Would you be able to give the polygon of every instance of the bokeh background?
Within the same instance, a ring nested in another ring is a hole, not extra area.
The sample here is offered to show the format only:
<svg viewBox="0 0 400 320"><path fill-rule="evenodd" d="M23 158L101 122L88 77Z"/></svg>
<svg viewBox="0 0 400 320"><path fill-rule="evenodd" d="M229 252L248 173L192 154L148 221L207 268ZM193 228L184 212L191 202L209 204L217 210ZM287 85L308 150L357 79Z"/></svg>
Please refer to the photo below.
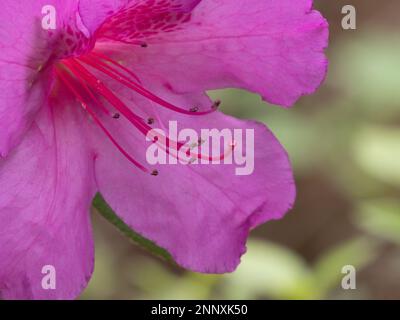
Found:
<svg viewBox="0 0 400 320"><path fill-rule="evenodd" d="M316 0L315 5L329 21L331 33L330 46L327 51L330 61L330 71L326 82L315 95L302 98L293 109L288 110L264 105L258 96L238 90L212 92L213 96L223 99L225 112L243 118L250 118L265 122L274 132L289 152L294 168L298 191L296 206L283 220L271 222L255 230L248 243L248 251L236 272L225 275L205 275L190 273L150 254L131 242L94 210L93 215L96 246L96 264L94 274L89 286L82 295L82 299L342 299L400 299L400 31L400 2L396 0L360 0L342 1ZM341 7L352 3L357 9L357 30L342 30L341 25ZM343 290L341 286L341 268L349 263L357 268L357 290Z"/></svg>

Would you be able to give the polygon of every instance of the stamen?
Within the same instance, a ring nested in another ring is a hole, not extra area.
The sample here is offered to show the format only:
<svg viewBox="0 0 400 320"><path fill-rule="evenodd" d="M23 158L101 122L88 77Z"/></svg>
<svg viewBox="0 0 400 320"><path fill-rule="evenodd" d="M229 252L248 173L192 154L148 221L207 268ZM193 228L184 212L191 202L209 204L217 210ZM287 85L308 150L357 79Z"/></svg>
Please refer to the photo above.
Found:
<svg viewBox="0 0 400 320"><path fill-rule="evenodd" d="M184 114L189 115L195 115L200 116L208 114L216 111L216 106L215 102L211 107L210 110L199 112L197 111L199 110L198 106L195 112L192 111L193 108L189 110L184 109L176 106L170 103L155 95L140 85L140 84L133 81L128 77L123 74L117 70L106 64L99 62L97 58L95 62L90 59L86 57L80 57L79 60L93 67L109 76L118 81L122 84L161 106L173 111ZM114 65L120 67L120 63L114 62ZM126 71L125 66L122 70Z"/></svg>
<svg viewBox="0 0 400 320"><path fill-rule="evenodd" d="M98 79L93 75L77 61L74 59L70 59L67 61L63 61L64 65L68 67L75 76L79 78L82 77L90 85L96 89L98 93L102 96L128 119L128 121L134 125L142 134L146 136L151 133L153 129L144 123L144 120L131 111L122 101L118 99L113 92L109 89ZM167 145L171 146L177 146L177 149L174 150L178 152L179 150L184 144L178 142L172 141L167 137L165 138ZM170 155L170 149L158 142L159 147Z"/></svg>
<svg viewBox="0 0 400 320"><path fill-rule="evenodd" d="M144 172L148 172L148 169L146 168L129 155L118 143L108 130L105 127L96 115L94 111L90 108L81 95L73 85L71 81L66 77L70 75L61 69L55 68L56 72L59 77L71 91L82 105L85 110L89 112L89 113L95 122L102 130L110 140L125 157L132 163L137 167Z"/></svg>
<svg viewBox="0 0 400 320"><path fill-rule="evenodd" d="M109 89L98 79L93 75L85 68L78 62L74 59L70 59L63 63L74 73L76 77L84 79L90 85L95 88L97 92L102 96L122 114L141 132L146 135L151 128L146 130L144 127L143 119L134 113L128 108L115 96L113 92Z"/></svg>
<svg viewBox="0 0 400 320"><path fill-rule="evenodd" d="M112 114L104 105L93 93L92 91L88 86L83 79L82 79L78 77L78 79L85 90L85 92L89 94L89 96L93 99L97 106L99 106L102 111L107 115L111 117L116 118L116 115L120 116L117 114Z"/></svg>
<svg viewBox="0 0 400 320"><path fill-rule="evenodd" d="M231 154L234 146L232 145L230 149L217 157L213 157L201 154L193 153L193 149L200 146L204 142L200 140L197 144L191 145L185 154L191 157L189 161L181 158L180 149L187 144L172 140L167 136L162 137L166 139L158 139L157 133L153 133L151 125L155 122L154 118L148 118L147 121L132 111L107 86L80 63L80 61L92 67L145 97L165 108L181 113L189 115L204 115L215 111L221 103L219 100L215 101L212 106L210 111L205 111L199 112L199 107L194 107L189 110L182 109L171 104L155 95L143 87L138 76L128 69L101 53L93 52L83 57L64 59L58 68L57 66L56 71L60 78L72 92L81 104L83 108L87 110L96 123L102 130L122 154L132 163L143 171L148 172L148 169L139 163L128 154L105 127L92 109L88 105L85 100L73 84L75 76L83 87L84 91L97 106L108 115L115 119L119 119L122 115L138 130L145 136L149 136L150 140L157 144L163 151L181 161L189 164L193 162L197 159L202 159L210 161L222 160L227 156ZM115 108L118 112L112 113L105 107L95 93L102 97ZM154 170L150 174L157 176L159 171Z"/></svg>

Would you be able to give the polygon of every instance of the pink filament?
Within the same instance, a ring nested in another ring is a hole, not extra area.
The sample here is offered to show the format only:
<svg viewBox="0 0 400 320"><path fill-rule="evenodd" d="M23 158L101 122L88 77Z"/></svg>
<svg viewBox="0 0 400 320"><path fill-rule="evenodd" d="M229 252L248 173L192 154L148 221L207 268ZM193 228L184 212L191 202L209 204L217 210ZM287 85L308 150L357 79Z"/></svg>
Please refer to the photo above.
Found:
<svg viewBox="0 0 400 320"><path fill-rule="evenodd" d="M94 111L87 104L82 96L74 86L72 83L72 80L68 79L69 74L65 71L56 68L56 72L59 77L75 96L81 104L85 110L89 113L95 122L102 130L111 141L124 156L132 163L141 170L145 172L149 172L147 168L146 168L138 162L125 151L122 147L105 127L96 115Z"/></svg>
<svg viewBox="0 0 400 320"><path fill-rule="evenodd" d="M133 81L127 77L117 70L106 64L97 58L96 55L86 57L82 57L78 59L102 72L126 86L161 106L173 111L184 114L193 116L194 115L200 116L208 114L213 112L217 109L214 104L208 111L196 112L191 111L183 109L172 104L155 95L143 87L138 83ZM129 70L118 63L114 61L113 64L119 67L124 71ZM129 73L135 77L137 76L129 71ZM95 61L90 60L91 57Z"/></svg>

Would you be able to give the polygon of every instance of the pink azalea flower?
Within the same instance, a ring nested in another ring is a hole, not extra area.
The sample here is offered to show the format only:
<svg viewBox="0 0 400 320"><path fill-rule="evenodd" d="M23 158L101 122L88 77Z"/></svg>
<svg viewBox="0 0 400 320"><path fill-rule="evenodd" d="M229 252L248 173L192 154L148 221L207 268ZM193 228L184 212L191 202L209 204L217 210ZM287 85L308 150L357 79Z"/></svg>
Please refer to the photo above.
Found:
<svg viewBox="0 0 400 320"><path fill-rule="evenodd" d="M239 263L250 230L268 220L281 218L293 205L295 190L291 168L285 151L267 128L259 123L234 119L215 110L219 103L210 101L205 90L232 87L246 89L259 94L269 103L290 106L302 95L314 92L326 74L327 62L322 50L327 46L328 29L326 21L312 7L311 0L58 0L38 0L24 1L4 0L0 13L0 187L0 292L2 298L69 299L77 297L87 284L94 267L94 250L89 212L94 195L99 192L127 225L168 250L180 266L199 272L220 273L233 271ZM255 129L255 169L252 175L235 176L231 165L171 165L156 169L147 164L145 156L148 145L144 137L152 128L167 126L168 120L176 120L184 128ZM42 7L53 4L57 14L56 30L42 29ZM56 288L48 291L42 288L42 268L47 265L54 266L56 273Z"/></svg>

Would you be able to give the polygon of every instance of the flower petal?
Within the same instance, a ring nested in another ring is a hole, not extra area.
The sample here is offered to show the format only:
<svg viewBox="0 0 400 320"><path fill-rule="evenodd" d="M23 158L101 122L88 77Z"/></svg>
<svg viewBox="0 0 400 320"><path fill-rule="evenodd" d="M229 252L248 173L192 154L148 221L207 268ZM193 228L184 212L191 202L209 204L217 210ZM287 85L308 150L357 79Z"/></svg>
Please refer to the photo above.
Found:
<svg viewBox="0 0 400 320"><path fill-rule="evenodd" d="M24 1L4 0L0 13L0 85L1 89L0 96L0 120L2 124L0 128L0 156L5 157L10 150L20 142L24 134L31 124L36 113L44 103L50 89L52 78L48 67L55 52L56 34L62 32L64 25L74 17L74 8L75 0L42 0ZM53 6L56 11L56 30L45 30L42 26L42 20L47 16L41 11L48 6Z"/></svg>
<svg viewBox="0 0 400 320"><path fill-rule="evenodd" d="M180 93L199 92L206 90L230 87L243 88L260 94L268 102L290 107L301 95L313 93L325 77L327 69L327 60L323 51L328 41L328 24L318 11L312 11L312 0L263 0L234 1L226 0L202 0L187 19L177 28L149 36L147 40L148 48L131 49L130 59L127 64L133 66L141 73L141 69L169 77L175 91Z"/></svg>
<svg viewBox="0 0 400 320"><path fill-rule="evenodd" d="M42 7L39 1L33 1L26 3L11 1L3 1L0 16L1 25L0 30L0 86L2 89L0 93L0 120L2 124L0 127L0 157L5 156L14 145L20 141L22 135L31 123L31 114L35 112L44 101L45 97L42 87L43 83L40 82L33 86L41 63L36 57L36 52L44 50L45 44L41 38L36 36L40 32L41 22L35 23L40 17Z"/></svg>
<svg viewBox="0 0 400 320"><path fill-rule="evenodd" d="M79 119L73 114L62 114L58 105L52 112L48 106L42 110L20 145L11 152L6 159L0 159L0 297L7 299L71 299L77 297L88 282L93 269L93 243L89 212L90 204L95 192L92 171L93 162L88 153L87 148L79 130ZM44 266L53 266L55 270L55 289L43 289L42 281L51 284L42 272L49 272Z"/></svg>
<svg viewBox="0 0 400 320"><path fill-rule="evenodd" d="M295 191L291 169L286 153L279 143L265 126L252 121L240 121L217 112L206 116L194 117L174 114L167 111L157 110L155 126L161 128L168 125L167 119L177 120L180 128L191 128L197 131L207 128L254 129L255 137L254 173L250 175L235 176L235 165L224 164L218 165L167 165L156 167L160 172L156 177L139 171L109 143L98 139L98 154L95 165L96 178L99 190L105 199L126 224L141 234L168 250L179 264L189 269L201 272L220 273L233 271L240 261L240 257L245 251L245 243L250 229L268 220L281 218L287 210L291 208L295 195ZM122 118L108 124L120 143L140 161L145 164L146 145L144 137L135 140L130 133L133 129ZM168 100L178 104L212 103L203 96L176 96L171 93ZM144 108L139 99L132 99L130 105ZM148 105L150 115L152 109Z"/></svg>

